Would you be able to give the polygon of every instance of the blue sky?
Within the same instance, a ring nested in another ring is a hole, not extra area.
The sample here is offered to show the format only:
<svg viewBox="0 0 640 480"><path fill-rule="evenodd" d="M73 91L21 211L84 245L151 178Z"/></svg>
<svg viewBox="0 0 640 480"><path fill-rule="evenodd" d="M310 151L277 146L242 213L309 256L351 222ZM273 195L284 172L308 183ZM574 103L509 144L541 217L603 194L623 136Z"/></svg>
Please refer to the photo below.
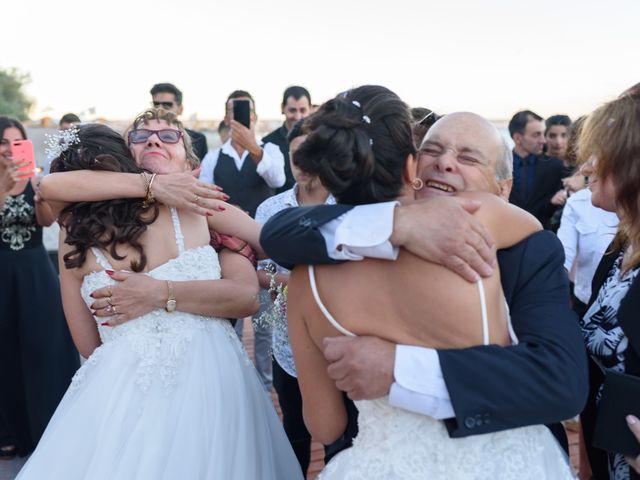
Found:
<svg viewBox="0 0 640 480"><path fill-rule="evenodd" d="M1 34L4 45L0 67L16 67L33 77L27 91L37 101L33 117L48 113L54 117L67 111L81 112L95 106L97 116L127 120L149 103L148 89L156 82L171 81L184 91L185 117L221 118L226 94L237 88L249 89L256 98L259 116L277 119L282 90L291 83L305 85L318 104L348 87L366 83L381 83L395 91L412 106L427 106L439 112L470 110L495 119L506 118L519 109L530 108L545 116L557 113L582 114L613 97L629 85L640 81L640 0L539 0L532 2L498 0L464 1L295 0L246 1L154 0L68 1L22 0L7 11Z"/></svg>

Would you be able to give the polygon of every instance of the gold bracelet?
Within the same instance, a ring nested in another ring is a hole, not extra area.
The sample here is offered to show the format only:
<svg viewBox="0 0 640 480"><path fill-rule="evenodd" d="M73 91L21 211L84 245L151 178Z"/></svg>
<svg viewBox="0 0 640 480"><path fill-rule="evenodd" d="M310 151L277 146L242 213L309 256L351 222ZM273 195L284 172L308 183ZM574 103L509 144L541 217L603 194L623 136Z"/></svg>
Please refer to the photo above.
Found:
<svg viewBox="0 0 640 480"><path fill-rule="evenodd" d="M151 174L150 178L146 186L146 194L143 203L143 207L147 208L156 201L155 200L152 190L152 185L156 176L156 173L152 173L154 174ZM145 179L146 181L146 176Z"/></svg>
<svg viewBox="0 0 640 480"><path fill-rule="evenodd" d="M141 172L140 174L143 180L144 185L143 186L144 191L146 197L146 193L148 190L149 183L151 175L145 172Z"/></svg>

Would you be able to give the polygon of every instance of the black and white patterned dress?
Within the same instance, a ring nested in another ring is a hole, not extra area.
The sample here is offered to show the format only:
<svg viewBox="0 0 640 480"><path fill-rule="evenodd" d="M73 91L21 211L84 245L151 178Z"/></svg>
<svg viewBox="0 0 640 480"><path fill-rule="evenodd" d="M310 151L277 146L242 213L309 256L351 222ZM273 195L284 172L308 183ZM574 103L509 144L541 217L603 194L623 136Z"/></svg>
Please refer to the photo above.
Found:
<svg viewBox="0 0 640 480"><path fill-rule="evenodd" d="M79 356L74 346L63 314L57 275L42 243L42 228L36 222L33 186L29 181L22 193L8 197L0 211L0 366L0 443L6 445L16 445L19 454L26 454L33 450L79 365Z"/></svg>
<svg viewBox="0 0 640 480"><path fill-rule="evenodd" d="M624 298L640 269L639 267L622 275L621 266L624 252L621 252L615 261L613 266L598 293L596 298L580 322L581 327L587 350L593 359L603 370L611 370L619 372L625 372L625 353L628 347L628 339L619 325L617 313L621 302ZM621 480L630 479L629 466L624 459L623 455L610 453L608 457L608 464L611 479ZM602 390L601 384L595 402L599 402Z"/></svg>

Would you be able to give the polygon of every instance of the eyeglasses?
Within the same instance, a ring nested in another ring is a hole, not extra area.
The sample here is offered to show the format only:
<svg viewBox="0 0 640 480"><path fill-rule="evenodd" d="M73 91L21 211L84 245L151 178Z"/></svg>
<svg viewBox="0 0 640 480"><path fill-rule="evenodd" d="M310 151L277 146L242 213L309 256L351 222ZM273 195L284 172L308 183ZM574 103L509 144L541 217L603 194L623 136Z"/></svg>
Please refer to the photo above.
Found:
<svg viewBox="0 0 640 480"><path fill-rule="evenodd" d="M434 124L438 119L439 118L435 112L431 110L431 112L418 121L417 124L421 126L430 126Z"/></svg>
<svg viewBox="0 0 640 480"><path fill-rule="evenodd" d="M152 103L154 107L159 108L157 107L162 107L166 109L170 109L173 108L174 102L165 102L153 101Z"/></svg>
<svg viewBox="0 0 640 480"><path fill-rule="evenodd" d="M137 129L129 132L128 137L129 143L138 144L146 142L149 138L155 134L161 142L168 144L177 144L183 135L181 131L173 129L152 130L146 129Z"/></svg>

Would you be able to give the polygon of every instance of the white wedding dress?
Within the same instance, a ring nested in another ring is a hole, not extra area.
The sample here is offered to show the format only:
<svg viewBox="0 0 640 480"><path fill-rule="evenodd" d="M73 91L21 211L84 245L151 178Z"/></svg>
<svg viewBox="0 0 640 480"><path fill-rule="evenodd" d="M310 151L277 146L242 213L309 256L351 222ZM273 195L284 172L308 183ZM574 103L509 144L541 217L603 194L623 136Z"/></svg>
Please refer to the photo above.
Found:
<svg viewBox="0 0 640 480"><path fill-rule="evenodd" d="M256 371L228 321L181 312L168 313L159 309L116 327L97 327L103 343L77 372L35 451L18 476L19 480L137 480L262 479L277 480L302 478L301 470L274 409L258 378ZM177 281L220 278L221 272L216 252L209 245L185 250L177 212L171 209L179 255L149 272L152 278ZM103 270L85 276L80 292L88 305L92 302L89 294L98 288L115 283ZM101 252L94 250L99 263L105 269L112 268Z"/></svg>
<svg viewBox="0 0 640 480"><path fill-rule="evenodd" d="M526 427L460 438L450 438L444 423L427 416L416 414L390 405L387 396L376 400L356 401L359 431L352 447L337 454L319 475L316 480L490 480L561 480L574 478L567 456L547 427L543 425ZM356 336L337 322L326 308L318 294L313 267L309 266L309 276L311 289L317 304L329 322L344 335ZM484 345L489 343L488 328L482 281L477 283L481 299ZM517 342L510 324L512 339Z"/></svg>

